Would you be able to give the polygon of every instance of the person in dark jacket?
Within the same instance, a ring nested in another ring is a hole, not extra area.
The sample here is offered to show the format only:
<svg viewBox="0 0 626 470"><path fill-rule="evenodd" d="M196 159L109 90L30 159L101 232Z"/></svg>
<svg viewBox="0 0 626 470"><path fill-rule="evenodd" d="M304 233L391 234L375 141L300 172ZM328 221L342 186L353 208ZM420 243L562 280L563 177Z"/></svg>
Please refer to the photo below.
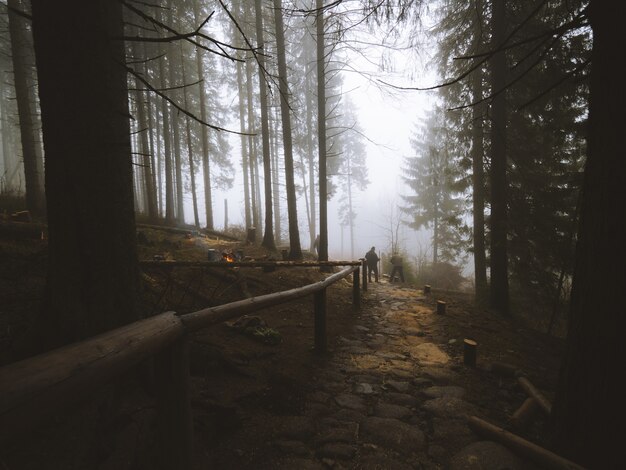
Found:
<svg viewBox="0 0 626 470"><path fill-rule="evenodd" d="M379 258L375 251L375 247L371 247L371 249L366 253L365 257L367 265L368 277L369 282L372 282L372 273L374 273L375 278L375 282L379 282L378 266Z"/></svg>

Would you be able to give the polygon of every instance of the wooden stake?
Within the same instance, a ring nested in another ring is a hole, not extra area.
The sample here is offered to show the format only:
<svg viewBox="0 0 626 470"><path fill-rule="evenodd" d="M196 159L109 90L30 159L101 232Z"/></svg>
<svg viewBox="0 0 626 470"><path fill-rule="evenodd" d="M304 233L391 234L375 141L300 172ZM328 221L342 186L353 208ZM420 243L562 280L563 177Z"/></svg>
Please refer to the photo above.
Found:
<svg viewBox="0 0 626 470"><path fill-rule="evenodd" d="M431 286L429 285L425 285L423 289L423 293L426 295L431 293Z"/></svg>
<svg viewBox="0 0 626 470"><path fill-rule="evenodd" d="M489 439L499 442L519 455L532 460L543 468L570 470L584 470L584 468L556 454L503 429L474 416L468 418L468 425L478 434Z"/></svg>
<svg viewBox="0 0 626 470"><path fill-rule="evenodd" d="M476 367L477 349L477 342L471 339L466 338L464 341L464 364L470 367Z"/></svg>
<svg viewBox="0 0 626 470"><path fill-rule="evenodd" d="M360 270L358 269L353 272L353 310L360 310Z"/></svg>
<svg viewBox="0 0 626 470"><path fill-rule="evenodd" d="M315 346L315 353L325 353L327 349L326 318L326 310L327 302L326 289L322 289L314 294L314 324Z"/></svg>
<svg viewBox="0 0 626 470"><path fill-rule="evenodd" d="M551 415L551 404L547 398L537 389L534 386L526 377L519 377L518 382L528 395L534 398L542 410L549 416Z"/></svg>
<svg viewBox="0 0 626 470"><path fill-rule="evenodd" d="M437 302L437 313L440 314L445 314L446 312L446 302L439 300Z"/></svg>
<svg viewBox="0 0 626 470"><path fill-rule="evenodd" d="M529 396L524 402L514 413L511 418L511 422L516 429L521 430L525 429L528 425L532 416L539 410L539 406L535 399Z"/></svg>

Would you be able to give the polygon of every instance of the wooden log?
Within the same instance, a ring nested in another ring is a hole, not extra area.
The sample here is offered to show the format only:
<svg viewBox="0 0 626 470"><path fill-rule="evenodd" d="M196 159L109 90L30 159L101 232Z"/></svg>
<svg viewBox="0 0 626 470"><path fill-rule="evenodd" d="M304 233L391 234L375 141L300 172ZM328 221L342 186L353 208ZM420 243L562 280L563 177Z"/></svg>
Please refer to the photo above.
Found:
<svg viewBox="0 0 626 470"><path fill-rule="evenodd" d="M429 285L425 285L423 289L423 293L426 295L427 295L431 293L431 286Z"/></svg>
<svg viewBox="0 0 626 470"><path fill-rule="evenodd" d="M477 342L471 339L466 338L463 342L464 344L464 364L470 367L476 367L477 351Z"/></svg>
<svg viewBox="0 0 626 470"><path fill-rule="evenodd" d="M215 324L272 306L287 302L313 294L352 274L359 267L353 266L345 269L328 277L322 281L305 286L289 290L238 301L214 307L211 307L183 315L180 317L184 325L191 331Z"/></svg>
<svg viewBox="0 0 626 470"><path fill-rule="evenodd" d="M585 470L581 466L562 457L550 451L520 437L501 428L474 416L468 417L468 424L477 434L500 443L519 455L533 461L540 466L544 468L559 470Z"/></svg>
<svg viewBox="0 0 626 470"><path fill-rule="evenodd" d="M155 356L155 374L157 390L157 405L159 448L160 455L159 462L159 467L163 470L175 469L192 470L193 444L193 418L191 409L190 390L189 357L188 342L184 336L166 348Z"/></svg>
<svg viewBox="0 0 626 470"><path fill-rule="evenodd" d="M549 416L551 415L551 404L547 398L525 377L519 377L518 382L528 395L534 398L538 404L541 409Z"/></svg>
<svg viewBox="0 0 626 470"><path fill-rule="evenodd" d="M255 244L256 240L256 228L252 227L247 229L246 243L249 244Z"/></svg>
<svg viewBox="0 0 626 470"><path fill-rule="evenodd" d="M437 314L438 314L442 315L446 313L446 302L439 300L437 302Z"/></svg>
<svg viewBox="0 0 626 470"><path fill-rule="evenodd" d="M218 268L230 268L234 267L251 268L280 268L303 267L320 267L324 266L331 267L356 266L361 266L361 262L355 261L290 261L276 260L254 261L235 261L231 262L219 261L215 262L205 261L182 261L144 260L139 262L140 266L148 268L153 267L162 267L166 268L179 267L195 267Z"/></svg>
<svg viewBox="0 0 626 470"><path fill-rule="evenodd" d="M63 347L44 354L23 360L0 368L0 439L11 437L19 437L20 432L30 430L33 425L67 406L72 405L115 376L131 368L183 335L184 328L180 318L172 311L143 320L138 321L87 340Z"/></svg>
<svg viewBox="0 0 626 470"><path fill-rule="evenodd" d="M319 354L327 352L327 324L326 320L327 300L326 289L322 289L314 294L314 318L315 352Z"/></svg>
<svg viewBox="0 0 626 470"><path fill-rule="evenodd" d="M358 267L353 273L353 294L352 298L353 302L353 310L360 310L360 270Z"/></svg>
<svg viewBox="0 0 626 470"><path fill-rule="evenodd" d="M529 396L524 402L514 413L511 418L511 422L514 427L519 430L523 430L529 425L533 415L535 415L539 408L539 406L535 399Z"/></svg>

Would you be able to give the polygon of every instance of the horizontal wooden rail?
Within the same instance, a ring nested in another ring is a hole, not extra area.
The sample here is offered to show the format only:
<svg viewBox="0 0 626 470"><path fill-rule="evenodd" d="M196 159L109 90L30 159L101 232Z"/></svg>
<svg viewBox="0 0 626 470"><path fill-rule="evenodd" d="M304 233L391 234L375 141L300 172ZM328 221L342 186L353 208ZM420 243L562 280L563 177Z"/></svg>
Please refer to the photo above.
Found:
<svg viewBox="0 0 626 470"><path fill-rule="evenodd" d="M83 341L5 366L0 369L0 440L27 428L32 422L49 414L60 407L93 390L118 374L130 368L184 335L184 327L179 316L172 312L167 312L147 319L141 320Z"/></svg>
<svg viewBox="0 0 626 470"><path fill-rule="evenodd" d="M319 267L328 266L332 267L349 266L361 266L361 261L240 261L230 262L188 261L140 261L140 266L147 267L205 267L228 268L234 267L265 268L298 267Z"/></svg>
<svg viewBox="0 0 626 470"><path fill-rule="evenodd" d="M302 287L243 300L208 308L181 316L184 325L192 331L214 324L267 307L280 304L306 296L320 291L358 270L359 266L354 266L345 269L328 277L322 281Z"/></svg>
<svg viewBox="0 0 626 470"><path fill-rule="evenodd" d="M319 282L298 288L235 302L182 315L169 312L135 322L92 338L5 366L0 369L0 440L16 436L53 412L85 395L145 359L183 340L186 333L264 308L323 291L329 286L353 273L358 277L359 265L349 267Z"/></svg>

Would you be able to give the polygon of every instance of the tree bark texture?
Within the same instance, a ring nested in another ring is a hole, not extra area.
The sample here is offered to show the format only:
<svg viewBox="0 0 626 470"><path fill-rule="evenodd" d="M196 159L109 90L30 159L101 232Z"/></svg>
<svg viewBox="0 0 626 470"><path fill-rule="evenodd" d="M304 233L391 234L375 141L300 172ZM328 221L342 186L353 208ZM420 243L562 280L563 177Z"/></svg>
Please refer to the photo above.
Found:
<svg viewBox="0 0 626 470"><path fill-rule="evenodd" d="M327 158L326 145L326 92L325 71L326 57L324 31L324 27L323 0L316 0L316 6L317 12L316 21L317 55L316 53L317 67L318 115L318 147L319 169L319 189L320 239L318 255L318 260L323 261L328 261L328 236L327 213L327 169L326 162Z"/></svg>
<svg viewBox="0 0 626 470"><path fill-rule="evenodd" d="M283 137L285 168L285 175L288 211L289 238L290 248L289 258L293 260L302 259L302 254L298 224L296 191L294 177L293 150L288 81L286 60L284 30L281 0L274 0L274 5L279 76L279 89L281 105L281 117L283 129Z"/></svg>
<svg viewBox="0 0 626 470"><path fill-rule="evenodd" d="M269 122L267 92L267 87L264 55L266 52L264 48L263 29L263 14L261 0L255 0L256 23L257 45L259 52L257 55L257 60L259 64L259 86L261 113L262 142L264 177L265 213L265 224L262 245L266 248L272 250L276 250L273 229L272 185L271 162L269 135Z"/></svg>
<svg viewBox="0 0 626 470"><path fill-rule="evenodd" d="M623 20L626 16L626 4L622 2L604 2L592 0L589 13L593 34L592 65L591 69L588 150L582 193L582 202L571 300L569 329L565 354L553 409L555 440L559 452L589 468L620 468L624 465L622 453L626 408L621 381L626 365L626 348L623 336L626 326L626 312L623 296L626 289L626 250L624 245L623 216L626 212L626 194L623 189L626 172L623 133L626 128L626 96L622 77L615 69L616 51L625 50L626 41L623 31Z"/></svg>
<svg viewBox="0 0 626 470"><path fill-rule="evenodd" d="M45 347L75 341L130 322L138 318L135 302L138 279L133 200L128 100L123 42L115 39L123 35L122 4L106 0L94 0L89 2L34 0L32 4L32 18L36 58L39 76L39 90L46 161L46 176L49 252L46 298L39 325Z"/></svg>
<svg viewBox="0 0 626 470"><path fill-rule="evenodd" d="M491 109L492 124L491 129L491 165L490 172L491 194L491 206L490 229L491 235L490 282L490 303L492 308L505 315L509 314L509 301L507 239L507 173L506 134L507 123L506 94L505 90L507 68L505 50L494 53L491 61L492 85L492 93L498 93L492 100ZM500 47L505 39L506 31L506 0L494 0L492 16L492 50Z"/></svg>

